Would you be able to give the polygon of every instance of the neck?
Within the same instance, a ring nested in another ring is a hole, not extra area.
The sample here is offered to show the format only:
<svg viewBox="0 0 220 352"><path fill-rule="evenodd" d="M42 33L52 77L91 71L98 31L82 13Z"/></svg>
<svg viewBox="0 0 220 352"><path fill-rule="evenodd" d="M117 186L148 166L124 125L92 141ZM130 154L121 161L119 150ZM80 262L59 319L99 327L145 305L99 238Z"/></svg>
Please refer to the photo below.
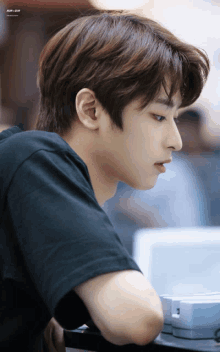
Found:
<svg viewBox="0 0 220 352"><path fill-rule="evenodd" d="M105 168L100 167L100 165L94 162L94 160L88 160L82 158L83 160L86 164L87 165L91 181L96 198L101 207L104 203L115 195L117 188L117 182L112 178L105 173Z"/></svg>
<svg viewBox="0 0 220 352"><path fill-rule="evenodd" d="M102 147L99 151L99 147L93 136L89 134L87 135L78 133L74 136L71 132L66 135L62 137L77 154L84 162L88 168L89 174L94 192L98 203L101 206L109 199L115 195L117 188L118 181L115 177L110 167L106 162L107 158L102 153Z"/></svg>

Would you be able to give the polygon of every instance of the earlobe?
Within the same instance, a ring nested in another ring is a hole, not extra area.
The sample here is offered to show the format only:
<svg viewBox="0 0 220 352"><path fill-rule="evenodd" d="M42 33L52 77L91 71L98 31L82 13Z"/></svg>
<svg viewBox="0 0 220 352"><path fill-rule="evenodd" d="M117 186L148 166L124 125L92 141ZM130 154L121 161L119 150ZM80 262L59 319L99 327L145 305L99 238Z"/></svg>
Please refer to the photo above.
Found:
<svg viewBox="0 0 220 352"><path fill-rule="evenodd" d="M97 101L94 92L86 88L80 90L77 95L76 98L76 111L79 119L82 124L87 128L94 130L98 129L99 125L98 124L98 120L96 115L97 111L96 109Z"/></svg>

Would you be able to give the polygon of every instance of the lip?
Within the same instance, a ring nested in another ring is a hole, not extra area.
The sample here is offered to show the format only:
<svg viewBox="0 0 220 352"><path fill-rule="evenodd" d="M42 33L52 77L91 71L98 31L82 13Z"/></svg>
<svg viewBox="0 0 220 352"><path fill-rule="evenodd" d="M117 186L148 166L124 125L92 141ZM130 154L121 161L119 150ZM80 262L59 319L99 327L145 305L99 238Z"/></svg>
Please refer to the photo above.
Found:
<svg viewBox="0 0 220 352"><path fill-rule="evenodd" d="M164 161L161 161L154 164L160 164L171 163L172 162L172 158L169 159Z"/></svg>
<svg viewBox="0 0 220 352"><path fill-rule="evenodd" d="M169 159L161 162L159 162L154 164L154 165L160 173L165 173L166 171L166 169L164 165L163 164L172 162L172 158Z"/></svg>
<svg viewBox="0 0 220 352"><path fill-rule="evenodd" d="M154 164L154 165L160 173L165 173L166 171L166 169L164 165L156 164Z"/></svg>

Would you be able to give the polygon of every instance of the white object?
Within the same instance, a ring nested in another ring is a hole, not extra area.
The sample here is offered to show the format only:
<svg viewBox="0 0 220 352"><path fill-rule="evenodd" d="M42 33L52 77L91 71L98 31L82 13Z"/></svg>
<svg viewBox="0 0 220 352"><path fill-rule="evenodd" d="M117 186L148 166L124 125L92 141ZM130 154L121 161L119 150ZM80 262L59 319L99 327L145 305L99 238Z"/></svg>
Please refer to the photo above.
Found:
<svg viewBox="0 0 220 352"><path fill-rule="evenodd" d="M172 334L177 337L190 338L190 339L201 338L213 338L213 329L216 330L216 324L211 323L210 319L208 319L208 315L210 315L211 303L219 301L217 306L216 311L213 315L218 314L218 317L215 317L215 321L220 328L220 313L216 313L220 308L220 292L213 292L209 294L204 294L185 296L173 296L161 295L160 297L162 304L164 316L164 327L163 332L165 333ZM199 327L196 327L194 317L189 323L189 316L198 313L198 310L200 315ZM196 306L191 305L189 310L184 309L184 305L187 300L190 305L190 302L196 302L199 304ZM207 309L207 313L204 314L204 309ZM206 303L208 304L206 308Z"/></svg>
<svg viewBox="0 0 220 352"><path fill-rule="evenodd" d="M180 314L176 314L172 315L173 335L178 337L192 339L209 339L214 338L215 331L219 329L220 325L220 299L216 299L212 299L194 300L187 301L184 300L180 302Z"/></svg>
<svg viewBox="0 0 220 352"><path fill-rule="evenodd" d="M133 257L145 276L151 283L158 295L183 295L208 294L212 292L220 291L220 227L195 227L191 228L173 228L145 229L139 230L134 234L133 251Z"/></svg>

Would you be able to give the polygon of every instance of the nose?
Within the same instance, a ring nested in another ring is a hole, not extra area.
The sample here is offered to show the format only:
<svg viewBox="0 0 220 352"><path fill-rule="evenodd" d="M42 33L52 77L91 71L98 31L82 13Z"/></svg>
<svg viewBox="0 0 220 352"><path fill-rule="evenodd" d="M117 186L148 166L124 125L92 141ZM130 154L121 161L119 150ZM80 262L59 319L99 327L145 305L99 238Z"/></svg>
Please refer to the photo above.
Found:
<svg viewBox="0 0 220 352"><path fill-rule="evenodd" d="M168 148L172 148L176 151L180 151L181 150L183 146L182 139L180 135L179 131L176 125L175 121L173 121L172 126L169 126L169 130L168 132L166 141L166 145Z"/></svg>

